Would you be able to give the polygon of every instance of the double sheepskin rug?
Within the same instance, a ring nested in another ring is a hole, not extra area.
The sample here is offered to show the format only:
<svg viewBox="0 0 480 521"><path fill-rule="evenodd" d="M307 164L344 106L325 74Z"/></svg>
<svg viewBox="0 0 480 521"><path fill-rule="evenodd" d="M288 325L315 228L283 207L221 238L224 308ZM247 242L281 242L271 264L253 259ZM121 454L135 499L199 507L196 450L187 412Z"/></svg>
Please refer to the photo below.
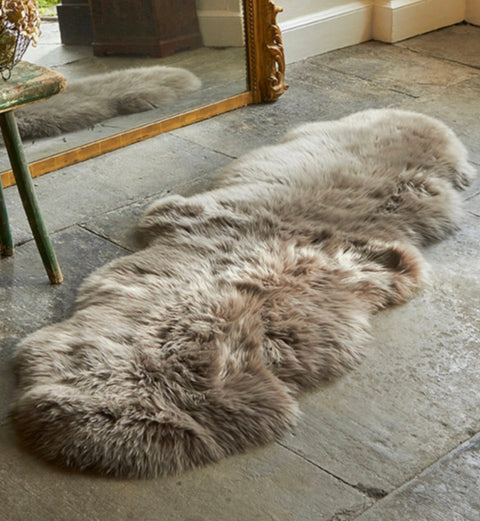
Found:
<svg viewBox="0 0 480 521"><path fill-rule="evenodd" d="M20 134L23 139L39 138L58 135L89 127L113 117L147 111L169 103L200 88L202 82L193 73L181 68L157 66L126 69L87 77L68 82L64 91L40 103L17 109L15 113Z"/></svg>
<svg viewBox="0 0 480 521"><path fill-rule="evenodd" d="M369 341L369 316L382 308L407 301L422 282L424 262L417 248L448 236L456 227L462 211L457 191L468 185L474 174L464 147L449 128L440 122L417 113L386 109L366 111L335 121L306 124L287 135L281 144L253 151L219 172L213 190L186 198L176 195L159 200L148 209L138 226L146 248L96 270L82 285L73 316L64 322L45 327L19 343L15 357L19 391L11 413L18 433L26 446L45 459L68 466L124 477L148 477L173 473L212 462L281 437L297 421L299 394L345 372L360 361L364 344Z"/></svg>

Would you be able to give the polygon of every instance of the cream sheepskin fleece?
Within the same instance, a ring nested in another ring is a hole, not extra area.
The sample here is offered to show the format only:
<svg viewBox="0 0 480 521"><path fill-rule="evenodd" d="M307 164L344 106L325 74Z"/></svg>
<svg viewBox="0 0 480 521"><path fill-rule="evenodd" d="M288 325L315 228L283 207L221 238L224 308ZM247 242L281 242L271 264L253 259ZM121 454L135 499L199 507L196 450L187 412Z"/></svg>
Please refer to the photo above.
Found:
<svg viewBox="0 0 480 521"><path fill-rule="evenodd" d="M67 82L66 90L42 102L17 109L15 113L20 134L25 139L38 138L57 135L89 127L116 116L141 112L153 109L170 102L200 88L201 82L193 73L181 68L158 66L128 69L95 75Z"/></svg>
<svg viewBox="0 0 480 521"><path fill-rule="evenodd" d="M467 186L474 174L464 147L445 124L423 115L395 110L370 110L335 121L306 124L287 135L281 144L262 148L237 160L218 173L215 189L187 198L176 195L161 199L149 208L138 226L146 248L96 270L81 286L75 313L69 320L43 328L25 339L15 351L18 391L11 415L23 444L45 459L69 466L124 477L148 477L173 473L212 462L281 437L297 421L299 393L345 372L360 361L363 347L368 340L369 317L379 309L409 300L422 282L423 260L417 248L445 237L456 228L461 211L457 190Z"/></svg>

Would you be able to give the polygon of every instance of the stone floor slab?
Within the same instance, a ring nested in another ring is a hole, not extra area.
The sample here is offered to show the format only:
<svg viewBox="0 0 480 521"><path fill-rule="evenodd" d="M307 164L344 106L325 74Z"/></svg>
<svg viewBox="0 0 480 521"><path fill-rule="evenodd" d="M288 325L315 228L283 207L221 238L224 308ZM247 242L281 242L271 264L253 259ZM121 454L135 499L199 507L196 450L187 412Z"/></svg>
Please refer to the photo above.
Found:
<svg viewBox="0 0 480 521"><path fill-rule="evenodd" d="M363 44L334 51L306 60L309 67L327 66L338 71L370 81L383 88L390 89L416 97L426 96L441 92L444 87L450 86L480 75L480 70L454 63L450 63L396 46L372 41Z"/></svg>
<svg viewBox="0 0 480 521"><path fill-rule="evenodd" d="M357 521L451 521L478 521L480 514L480 435L477 435L427 469L414 479L358 517Z"/></svg>
<svg viewBox="0 0 480 521"><path fill-rule="evenodd" d="M364 80L346 75L318 65L313 70L302 62L289 66L287 80L290 84L290 88L276 103L250 106L173 132L175 134L210 149L224 153L234 158L256 147L276 143L289 130L295 126L305 122L320 120L337 119L359 110L396 105L408 99L406 95L381 88Z"/></svg>
<svg viewBox="0 0 480 521"><path fill-rule="evenodd" d="M63 521L67 519L74 521L126 521L130 520L153 521L240 521L268 520L275 521L330 521L338 511L363 512L371 503L371 499L344 484L282 447L275 445L249 452L248 455L233 457L211 466L186 473L181 476L144 481L115 480L65 471L42 463L18 448L10 426L0 427L0 447L2 455L0 461L0 521Z"/></svg>
<svg viewBox="0 0 480 521"><path fill-rule="evenodd" d="M445 28L402 41L396 45L416 51L425 55L452 61L480 68L480 54L478 50L480 47L480 32L476 26L461 23Z"/></svg>
<svg viewBox="0 0 480 521"><path fill-rule="evenodd" d="M137 250L140 246L135 235L135 229L139 219L149 205L156 200L173 194L177 194L185 196L196 194L209 189L211 186L211 176L208 174L193 181L182 184L166 190L153 196L145 198L125 206L99 215L92 219L81 224L82 227L102 237L131 251Z"/></svg>
<svg viewBox="0 0 480 521"><path fill-rule="evenodd" d="M107 154L35 179L36 192L43 216L50 231L56 231L135 201L189 182L210 173L230 160L222 154L212 152L171 134L164 134L119 150L113 154ZM19 199L17 190L14 186L4 190L15 242L19 243L31 238L31 233Z"/></svg>
<svg viewBox="0 0 480 521"><path fill-rule="evenodd" d="M65 63L87 58L91 55L91 49L85 46L75 45L61 46L50 41L47 45L36 48L30 46L23 58L26 61L30 61L34 63L41 63L44 67L54 68Z"/></svg>

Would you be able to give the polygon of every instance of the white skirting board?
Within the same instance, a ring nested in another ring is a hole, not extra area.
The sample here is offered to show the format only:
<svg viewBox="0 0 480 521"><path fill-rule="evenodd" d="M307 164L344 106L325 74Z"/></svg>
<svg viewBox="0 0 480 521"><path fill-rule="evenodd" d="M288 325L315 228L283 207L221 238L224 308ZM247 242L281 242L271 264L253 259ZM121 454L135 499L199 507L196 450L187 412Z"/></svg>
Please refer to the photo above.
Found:
<svg viewBox="0 0 480 521"><path fill-rule="evenodd" d="M465 0L376 0L372 26L372 35L374 39L386 42L395 42L463 21L465 17Z"/></svg>
<svg viewBox="0 0 480 521"><path fill-rule="evenodd" d="M340 6L331 8L282 22L280 14L278 18L280 28L282 32L285 51L285 61L289 63L332 50L360 43L371 39L371 33L372 3L363 1L353 1Z"/></svg>
<svg viewBox="0 0 480 521"><path fill-rule="evenodd" d="M467 0L466 9L466 14L465 18L467 22L477 25L480 25L480 0Z"/></svg>
<svg viewBox="0 0 480 521"><path fill-rule="evenodd" d="M480 24L480 0L364 0L346 1L338 0L337 5L332 7L332 2L328 2L329 7L298 17L294 17L295 5L287 6L284 13L278 16L278 21L283 37L286 63L290 63L312 56L372 39L388 42L395 42L466 20L471 23ZM322 5L322 1L318 0L318 6ZM315 5L314 1L309 4Z"/></svg>

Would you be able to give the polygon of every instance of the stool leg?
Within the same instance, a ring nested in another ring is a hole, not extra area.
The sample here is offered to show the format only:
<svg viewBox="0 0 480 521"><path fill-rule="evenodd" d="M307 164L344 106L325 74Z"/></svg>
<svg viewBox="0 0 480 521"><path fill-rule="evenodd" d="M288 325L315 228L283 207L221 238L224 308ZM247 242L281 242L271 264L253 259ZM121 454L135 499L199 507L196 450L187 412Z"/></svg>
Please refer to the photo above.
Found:
<svg viewBox="0 0 480 521"><path fill-rule="evenodd" d="M13 244L9 226L8 215L3 192L2 184L0 178L0 252L1 256L11 256L13 253Z"/></svg>
<svg viewBox="0 0 480 521"><path fill-rule="evenodd" d="M0 113L0 124L5 144L22 202L37 246L50 281L53 284L62 283L63 277L45 226L43 222L37 200L35 194L30 172L24 153L21 140L13 111Z"/></svg>

